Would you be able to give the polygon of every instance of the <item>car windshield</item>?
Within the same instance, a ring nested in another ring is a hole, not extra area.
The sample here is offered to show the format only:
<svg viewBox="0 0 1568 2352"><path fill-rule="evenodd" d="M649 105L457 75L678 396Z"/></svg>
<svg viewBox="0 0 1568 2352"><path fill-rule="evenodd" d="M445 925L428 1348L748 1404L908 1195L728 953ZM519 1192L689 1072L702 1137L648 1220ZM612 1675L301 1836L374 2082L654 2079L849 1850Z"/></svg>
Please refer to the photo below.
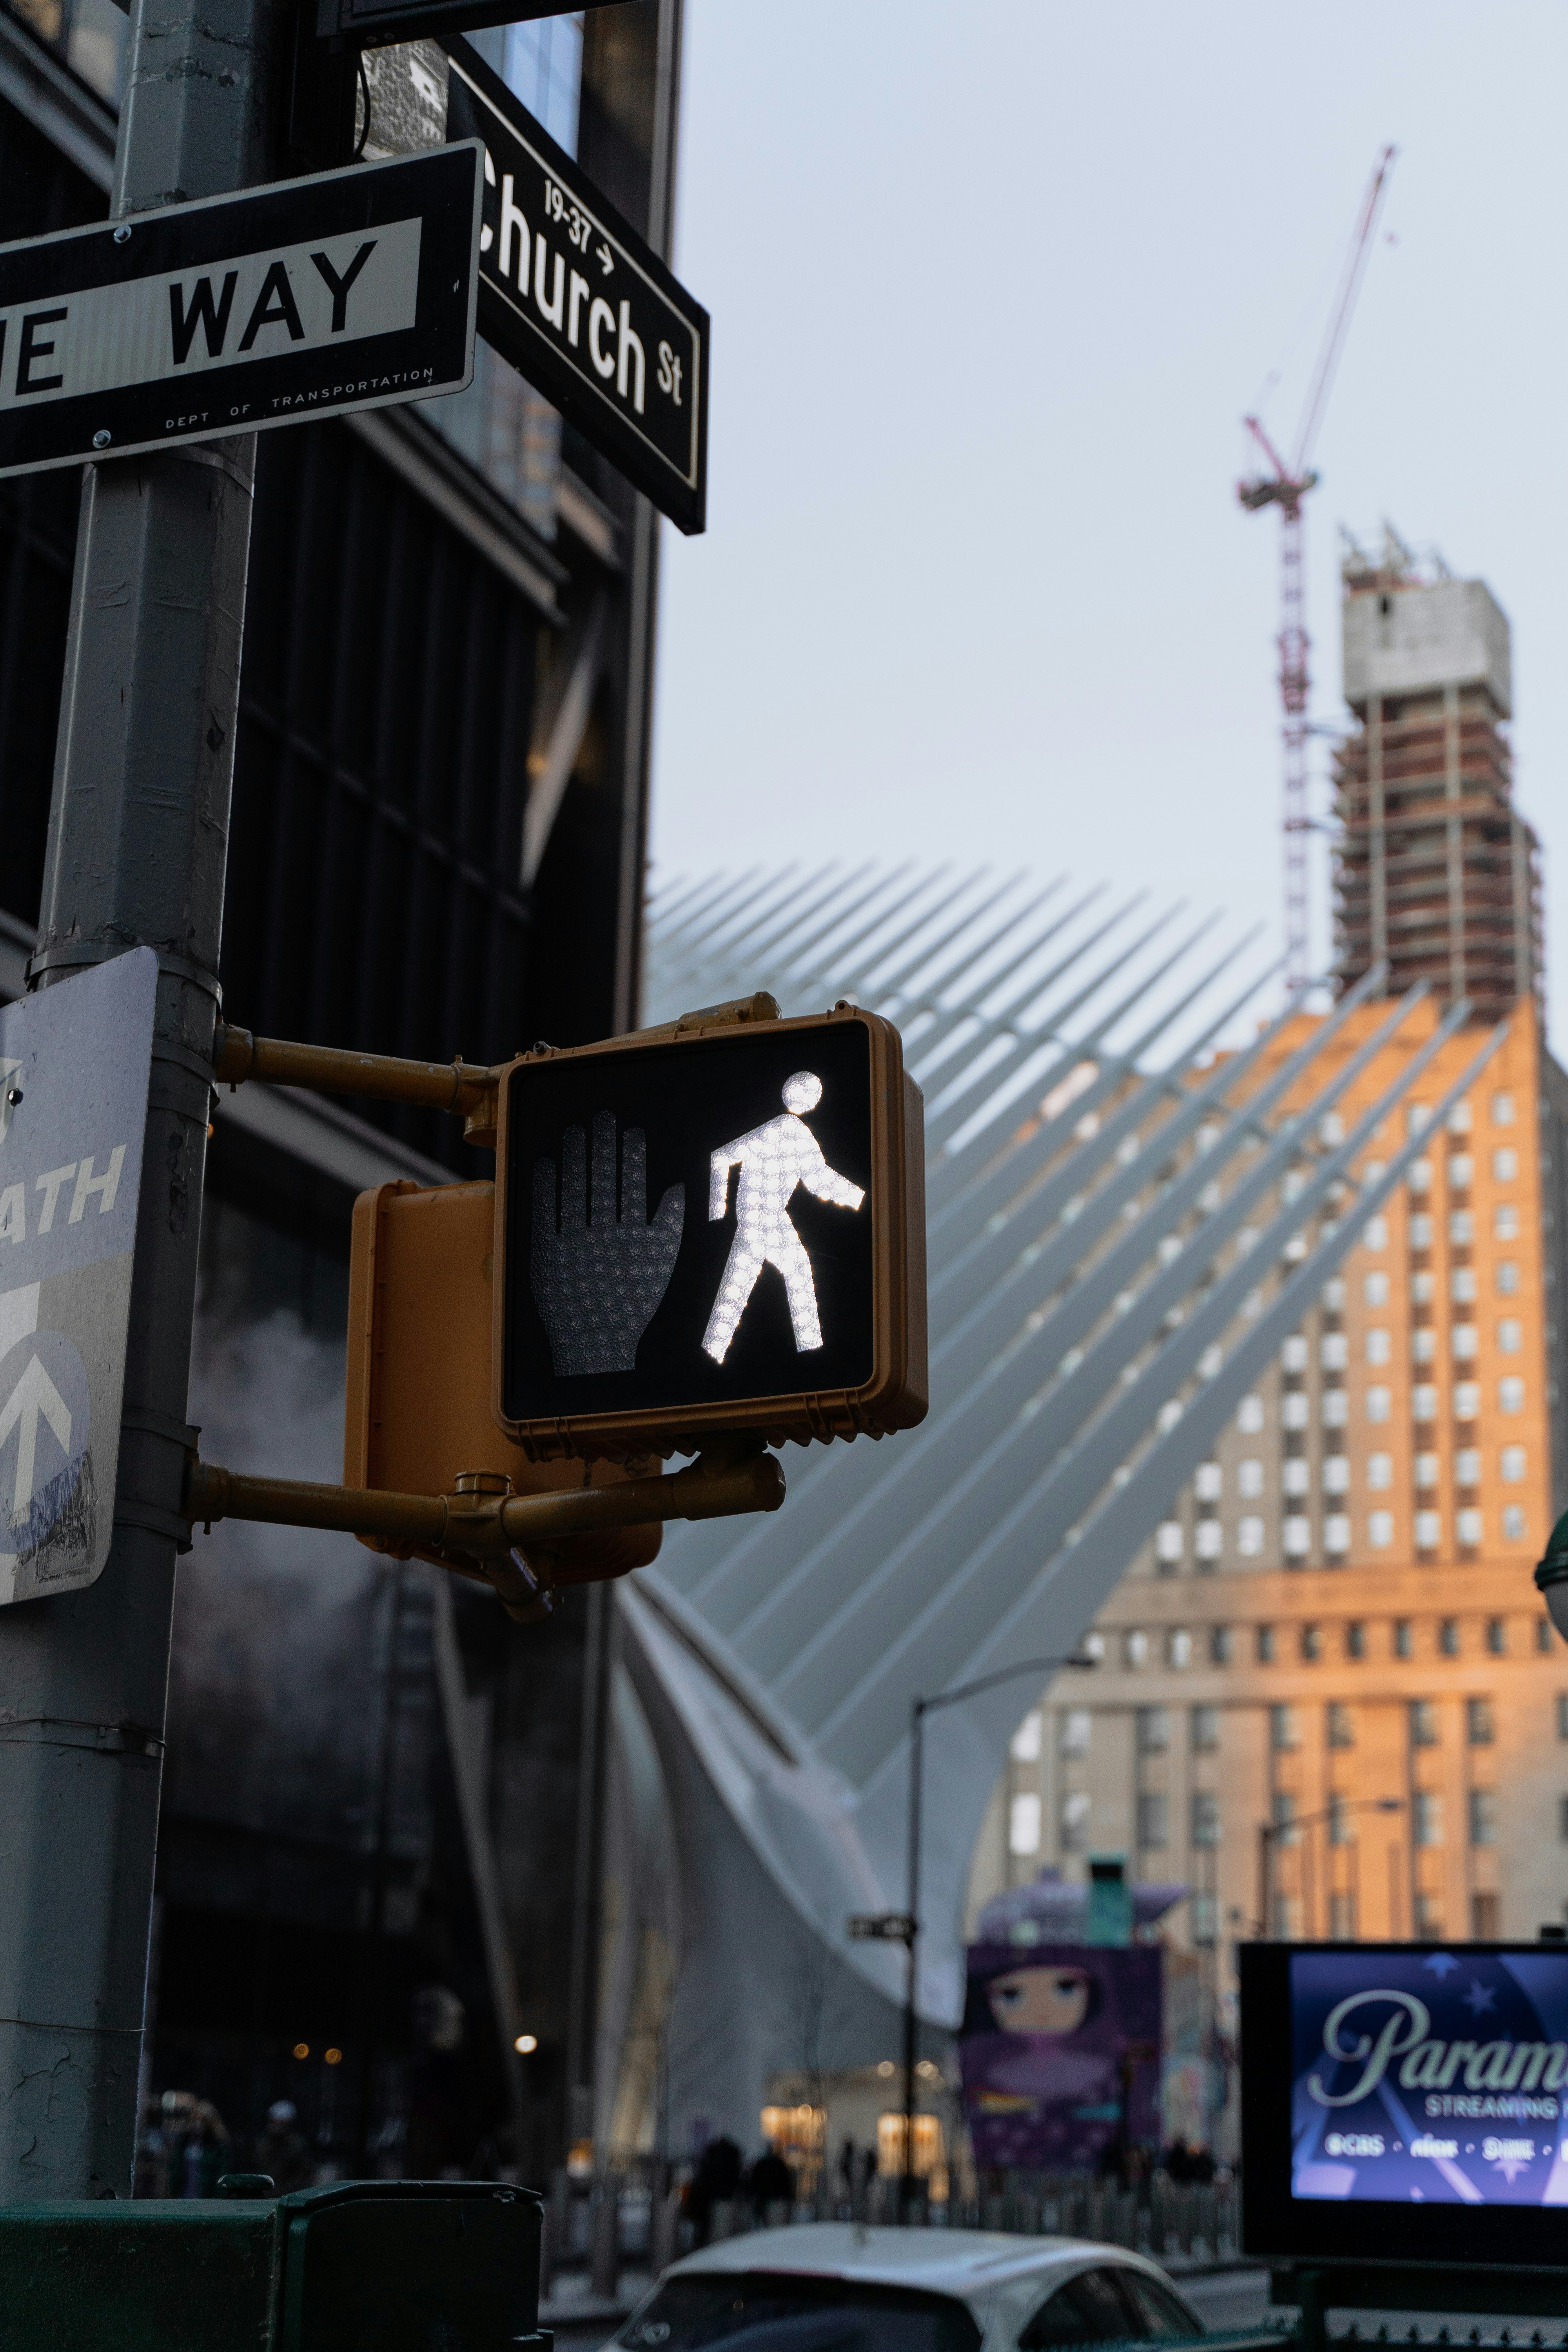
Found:
<svg viewBox="0 0 1568 2352"><path fill-rule="evenodd" d="M964 2304L945 2296L914 2290L816 2276L756 2272L693 2273L668 2278L629 2322L618 2342L637 2352L697 2352L697 2347L723 2345L742 2352L978 2352L982 2333Z"/></svg>

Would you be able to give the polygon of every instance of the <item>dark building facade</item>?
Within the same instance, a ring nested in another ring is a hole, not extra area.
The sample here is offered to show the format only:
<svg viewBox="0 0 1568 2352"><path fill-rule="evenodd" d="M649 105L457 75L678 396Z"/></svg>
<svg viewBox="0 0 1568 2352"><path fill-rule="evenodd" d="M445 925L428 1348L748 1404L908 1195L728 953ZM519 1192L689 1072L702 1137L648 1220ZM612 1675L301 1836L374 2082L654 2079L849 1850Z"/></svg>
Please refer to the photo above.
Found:
<svg viewBox="0 0 1568 2352"><path fill-rule="evenodd" d="M550 2169L581 2123L592 2063L592 2000L571 1997L571 1956L594 1953L605 1610L580 1592L548 1626L525 1630L431 1570L389 1562L342 1538L230 1527L202 1538L181 1566L147 2056L148 2116L169 2123L147 2160L161 2183L190 2185L228 2147L248 2157L279 2099L297 2111L271 2126L284 2166ZM473 388L454 400L281 429L260 436L221 978L227 1016L262 1033L424 1057L498 1060L541 1035L569 1044L631 1025L637 1007L658 555L657 517L518 377L484 352ZM192 1412L212 1457L296 1476L340 1477L346 1263L353 1199L378 1181L489 1176L491 1164L436 1116L252 1087L216 1101ZM0 485L0 991L20 991L38 908L80 478L63 470ZM478 36L488 55L658 250L668 249L679 83L679 0L630 4ZM124 21L108 0L9 0L0 13L0 238L31 236L107 212Z"/></svg>

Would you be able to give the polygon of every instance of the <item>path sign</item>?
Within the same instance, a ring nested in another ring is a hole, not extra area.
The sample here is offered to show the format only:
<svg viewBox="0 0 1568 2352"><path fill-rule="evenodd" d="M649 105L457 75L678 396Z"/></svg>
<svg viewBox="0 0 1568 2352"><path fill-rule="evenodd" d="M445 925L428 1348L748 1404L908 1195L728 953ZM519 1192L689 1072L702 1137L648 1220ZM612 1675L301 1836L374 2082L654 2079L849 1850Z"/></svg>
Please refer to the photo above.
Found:
<svg viewBox="0 0 1568 2352"><path fill-rule="evenodd" d="M156 954L143 948L0 1010L0 1604L74 1590L93 1581L103 1569L112 1531L125 1354L158 971Z"/></svg>
<svg viewBox="0 0 1568 2352"><path fill-rule="evenodd" d="M926 1412L922 1115L920 1094L903 1070L898 1031L876 1015L849 1008L821 1018L723 1026L524 1056L502 1075L499 1125L493 1403L500 1425L535 1457L682 1451L718 1430L751 1429L775 1442L882 1433L915 1424Z"/></svg>
<svg viewBox="0 0 1568 2352"><path fill-rule="evenodd" d="M467 41L449 41L445 137L482 142L485 176L479 324L484 339L570 418L616 467L689 536L705 528L710 317Z"/></svg>
<svg viewBox="0 0 1568 2352"><path fill-rule="evenodd" d="M471 143L177 205L0 248L0 476L74 464L461 390L472 373L482 151Z"/></svg>

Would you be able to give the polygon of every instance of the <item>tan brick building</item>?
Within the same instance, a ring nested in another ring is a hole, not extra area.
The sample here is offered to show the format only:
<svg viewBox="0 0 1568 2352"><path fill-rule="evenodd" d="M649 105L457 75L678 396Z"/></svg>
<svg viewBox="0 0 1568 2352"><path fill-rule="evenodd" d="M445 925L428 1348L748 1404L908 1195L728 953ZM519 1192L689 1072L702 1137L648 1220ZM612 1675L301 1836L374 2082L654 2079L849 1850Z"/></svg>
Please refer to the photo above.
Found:
<svg viewBox="0 0 1568 2352"><path fill-rule="evenodd" d="M1252 1393L1118 1590L1089 1637L1103 1659L1096 1676L1062 1679L1025 1720L975 1856L973 1900L1053 1864L1075 1875L1090 1852L1123 1853L1141 1879L1183 1881L1193 1892L1170 1922L1172 1940L1208 1955L1216 1996L1231 1982L1231 1948L1267 1912L1269 1931L1294 1937L1525 1935L1568 1914L1568 1652L1552 1633L1531 1580L1561 1491L1562 1342L1556 1302L1563 1226L1563 1075L1541 1050L1534 1004L1516 1004L1506 1039ZM1428 1001L1359 1076L1340 1111L1347 1129L1437 1023ZM1487 1032L1467 1026L1438 1050L1403 1116L1419 1119L1474 1056ZM1390 1012L1374 1003L1355 1013L1328 1054L1345 1058Z"/></svg>

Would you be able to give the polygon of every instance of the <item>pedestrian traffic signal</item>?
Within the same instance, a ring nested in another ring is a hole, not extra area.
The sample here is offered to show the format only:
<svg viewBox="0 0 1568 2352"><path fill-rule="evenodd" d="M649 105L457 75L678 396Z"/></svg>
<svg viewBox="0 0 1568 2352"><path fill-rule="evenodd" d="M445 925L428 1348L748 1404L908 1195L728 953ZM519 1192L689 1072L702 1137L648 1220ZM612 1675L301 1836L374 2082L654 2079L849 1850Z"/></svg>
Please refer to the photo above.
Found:
<svg viewBox="0 0 1568 2352"><path fill-rule="evenodd" d="M682 1027L562 1052L542 1045L500 1073L494 1406L496 1422L532 1458L683 1452L709 1433L748 1429L773 1443L889 1433L919 1423L926 1410L922 1115L920 1093L904 1071L898 1031L879 1017L847 1004L822 1017Z"/></svg>

